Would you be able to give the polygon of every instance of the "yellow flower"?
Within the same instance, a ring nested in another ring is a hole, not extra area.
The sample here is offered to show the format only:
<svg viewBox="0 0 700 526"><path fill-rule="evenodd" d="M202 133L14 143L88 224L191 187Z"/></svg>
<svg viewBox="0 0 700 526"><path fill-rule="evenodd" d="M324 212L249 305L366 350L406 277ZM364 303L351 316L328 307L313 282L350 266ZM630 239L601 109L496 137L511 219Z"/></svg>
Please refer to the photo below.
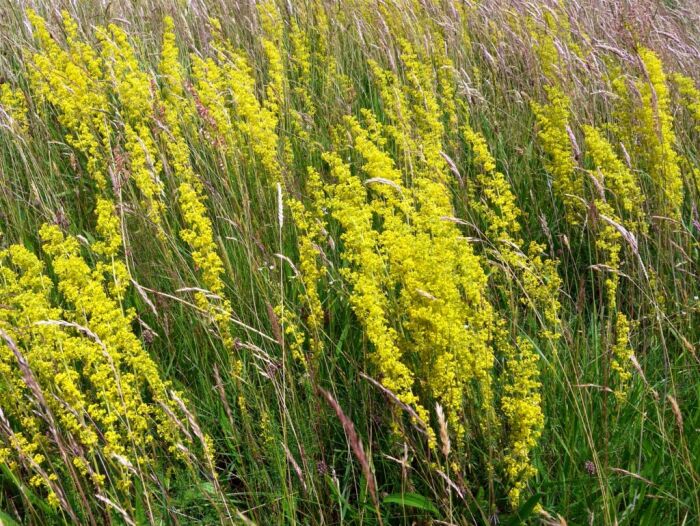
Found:
<svg viewBox="0 0 700 526"><path fill-rule="evenodd" d="M353 293L350 300L356 315L363 325L366 334L373 347L372 359L379 370L384 386L395 394L400 401L415 408L418 415L424 422L428 422L428 413L418 402L412 388L414 379L413 374L402 360L402 351L398 345L398 333L388 323L388 302L382 287L385 273L385 258L377 249L379 233L372 229L372 211L366 200L366 191L360 180L352 175L348 166L335 154L325 153L324 160L330 165L332 173L339 182L334 186L331 204L334 215L344 228L342 238L346 248L343 255L351 266L343 275L353 284Z"/></svg>
<svg viewBox="0 0 700 526"><path fill-rule="evenodd" d="M131 175L143 197L143 205L149 217L158 229L158 233L162 235L161 219L165 206L161 199L163 184L160 178L161 172L159 157L150 128L153 124L153 111L155 100L149 76L141 70L134 51L125 32L111 23L107 30L99 27L97 36L102 46L101 55L107 78L111 83L120 104L124 119L125 147L129 157Z"/></svg>
<svg viewBox="0 0 700 526"><path fill-rule="evenodd" d="M188 106L184 98L182 67L177 60L177 50L172 29L172 20L166 19L165 24L166 28L159 70L163 76L163 102L165 118L171 137L166 146L169 161L175 178L178 183L178 202L184 221L184 228L180 232L180 237L189 245L193 261L197 270L201 273L203 284L218 300L201 293L195 294L196 304L208 314L216 326L226 349L233 350L235 343L230 327L231 307L230 302L224 295L225 286L222 278L224 267L215 239L211 221L205 204L206 198L201 181L195 173L190 160L189 148L181 124L181 118L189 115ZM216 86L202 80L204 91L210 94L215 105L225 112L225 103L216 90ZM208 64L201 60L197 63L201 75L207 76ZM223 112L219 117L221 126L229 126L230 122ZM214 78L220 79L221 71L212 61Z"/></svg>
<svg viewBox="0 0 700 526"><path fill-rule="evenodd" d="M583 180L576 175L573 149L567 128L570 117L570 101L560 88L553 86L545 86L549 101L548 105L543 105L533 102L532 107L538 123L538 137L546 154L545 167L552 176L554 191L564 204L566 208L566 218L573 224L579 224L581 215L584 211L581 199L583 195Z"/></svg>
<svg viewBox="0 0 700 526"><path fill-rule="evenodd" d="M292 199L288 201L294 221L299 233L299 270L304 287L304 299L309 312L306 319L312 338L312 350L317 360L322 349L321 336L324 320L324 314L318 290L319 282L327 268L320 263L320 245L324 236L324 208L326 201L319 174L310 167L308 173L306 192L310 199L310 203L307 208L298 200Z"/></svg>
<svg viewBox="0 0 700 526"><path fill-rule="evenodd" d="M611 192L610 198L618 205L620 217L629 218L639 231L645 231L646 225L644 218L644 197L636 179L628 168L616 155L612 146L599 130L591 126L583 126L586 148L596 167L600 170L605 188Z"/></svg>
<svg viewBox="0 0 700 526"><path fill-rule="evenodd" d="M344 273L353 286L351 303L374 347L373 361L381 373L382 383L405 403L413 406L423 422L427 423L425 406L412 391L413 379L419 379L445 408L450 425L461 441L466 432L462 411L464 398L483 401L483 425L493 417L491 377L494 357L490 342L490 330L494 314L485 297L486 277L478 259L453 223L444 219L454 215L443 172L444 165L435 158L440 149L440 125L422 112L409 115L419 123L418 131L425 140L412 186L406 186L403 173L395 168L393 159L379 147L382 126L366 111L363 116L369 123L367 132L353 117L346 119L353 137L355 150L365 159L362 168L370 194L359 179L334 153L324 155L339 182L332 188L331 211L343 228L344 258L350 267ZM421 365L412 370L406 366L409 355ZM381 228L375 230L372 219L375 214L381 219ZM436 446L434 430L429 429L430 447Z"/></svg>
<svg viewBox="0 0 700 526"><path fill-rule="evenodd" d="M679 73L675 73L670 76L675 83L682 98L683 105L689 110L695 121L696 129L700 129L700 91L696 86L693 79Z"/></svg>
<svg viewBox="0 0 700 526"><path fill-rule="evenodd" d="M632 376L631 372L633 353L630 346L630 340L631 324L624 314L618 312L616 320L615 329L616 338L615 343L612 348L612 353L611 368L617 378L617 385L614 391L617 399L621 401L626 398L628 386Z"/></svg>
<svg viewBox="0 0 700 526"><path fill-rule="evenodd" d="M536 471L530 460L530 453L536 446L544 424L544 416L541 406L541 386L537 364L538 356L531 343L523 338L518 338L517 349L505 345L507 352L505 357L506 379L503 396L501 400L501 407L509 427L508 446L504 459L507 474L512 485L508 495L512 505L517 507L521 491Z"/></svg>
<svg viewBox="0 0 700 526"><path fill-rule="evenodd" d="M12 89L8 83L2 83L0 86L0 110L4 115L8 117L13 128L20 132L25 133L29 132L29 126L27 105L25 96L20 89Z"/></svg>
<svg viewBox="0 0 700 526"><path fill-rule="evenodd" d="M12 451L7 453L23 464L26 471L17 475L30 477L32 483L45 486L49 492L54 482L71 480L75 475L61 469L45 478L40 466L48 458L61 458L60 445L48 437L51 433L70 434L87 453L72 457L79 473L98 485L106 478L100 472L106 469L117 477L120 484L128 484L133 474L121 467L124 462L138 462L141 469L153 469L159 461L152 443L172 445L181 440L178 417L180 410L170 397L170 388L132 330L133 312L123 310L120 304L108 294L104 278L94 273L80 253L80 245L75 238L64 236L56 226L43 226L40 233L57 279L56 285L43 272L43 266L37 257L22 246L15 245L0 253L0 303L9 308L0 310L0 328L12 338L27 362L31 377L17 365L17 360L6 344L0 345L0 389L4 397L3 411L18 428L11 433ZM36 402L47 405L54 421L50 422L25 400L36 396L37 387L43 394L43 400ZM62 298L63 308L52 303L58 292ZM124 460L115 464L115 454Z"/></svg>
<svg viewBox="0 0 700 526"><path fill-rule="evenodd" d="M88 45L77 40L77 28L74 22L66 12L62 14L67 37L68 49L64 50L56 43L47 30L45 21L30 9L27 15L34 28L36 37L41 47L40 51L31 55L29 84L40 100L46 100L58 110L58 120L68 130L67 142L87 158L87 172L101 191L106 188L106 159L111 151L111 131L109 123L109 105L105 88L102 61L95 51Z"/></svg>
<svg viewBox="0 0 700 526"><path fill-rule="evenodd" d="M662 62L654 52L642 47L638 53L645 67L647 79L637 81L637 88L641 96L641 105L638 109L639 126L638 132L641 143L641 153L648 163L646 167L661 197L658 207L661 213L679 220L683 201L683 181L679 163L679 157L676 151L676 141L670 104L670 95Z"/></svg>

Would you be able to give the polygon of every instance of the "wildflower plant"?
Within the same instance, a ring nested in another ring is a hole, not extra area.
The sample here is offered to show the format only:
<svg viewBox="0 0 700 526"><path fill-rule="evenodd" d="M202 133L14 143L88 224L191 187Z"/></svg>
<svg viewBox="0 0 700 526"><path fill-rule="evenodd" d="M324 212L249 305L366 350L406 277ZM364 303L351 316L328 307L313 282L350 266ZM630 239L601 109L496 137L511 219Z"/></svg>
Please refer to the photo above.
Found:
<svg viewBox="0 0 700 526"><path fill-rule="evenodd" d="M10 2L2 7L0 49L0 524L386 524L597 523L606 524L698 523L698 382L700 219L698 209L700 98L692 1L641 0L622 7L603 0L439 2L216 1L68 2L60 12L47 0L35 0L26 12Z"/></svg>

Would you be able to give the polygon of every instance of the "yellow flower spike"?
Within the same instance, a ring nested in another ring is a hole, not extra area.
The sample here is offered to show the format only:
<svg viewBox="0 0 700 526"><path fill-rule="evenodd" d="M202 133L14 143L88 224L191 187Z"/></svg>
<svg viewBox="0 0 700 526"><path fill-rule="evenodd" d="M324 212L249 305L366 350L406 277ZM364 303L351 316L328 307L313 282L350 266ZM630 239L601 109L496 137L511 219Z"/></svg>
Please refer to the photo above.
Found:
<svg viewBox="0 0 700 526"><path fill-rule="evenodd" d="M249 66L243 57L238 55L226 69L228 86L230 86L234 99L235 109L240 118L237 122L237 126L260 160L261 164L266 170L271 184L277 183L281 176L281 170L278 159L278 146L279 140L276 130L278 119L275 109L266 104L262 106L255 96L255 81Z"/></svg>
<svg viewBox="0 0 700 526"><path fill-rule="evenodd" d="M189 245L195 267L202 277L203 284L218 300L201 293L195 294L195 303L207 313L217 328L223 344L231 352L235 347L235 341L230 329L231 305L224 293L225 286L223 281L224 265L218 250L211 221L208 214L203 186L191 164L189 150L181 124L181 116L186 121L190 107L184 98L183 71L178 61L172 20L166 17L164 38L159 69L163 78L163 102L165 118L171 137L166 144L168 158L175 177L178 182L178 203L185 222L179 236ZM197 63L201 76L213 75L220 89L221 69L213 62L206 63L200 59ZM214 85L202 79L203 90L220 109L225 112L225 103ZM229 126L230 120L222 113L219 117L221 126ZM233 368L239 372L241 365L237 360ZM216 71L206 72L211 64Z"/></svg>
<svg viewBox="0 0 700 526"><path fill-rule="evenodd" d="M542 333L546 340L555 341L558 337L560 303L558 299L561 282L557 272L558 261L544 258L545 246L530 241L526 251L523 240L519 238L521 211L516 203L516 199L505 176L496 170L496 163L482 134L473 130L469 125L465 125L463 131L465 138L472 148L475 161L481 170L477 177L481 188L483 203L474 203L474 208L482 213L488 226L487 235L498 248L498 253L503 262L510 267L515 274L520 276L524 293L520 301L535 312L544 311L544 325Z"/></svg>
<svg viewBox="0 0 700 526"><path fill-rule="evenodd" d="M217 248L214 239L213 232L202 197L189 183L185 182L179 186L179 199L181 208L187 228L181 231L181 238L192 247L192 258L202 274L205 286L214 294L220 295L223 291L224 285L221 277L224 270L223 263L217 254Z"/></svg>
<svg viewBox="0 0 700 526"><path fill-rule="evenodd" d="M107 79L111 80L122 107L127 122L134 124L147 120L152 111L154 101L150 86L150 79L148 74L142 71L133 48L125 31L114 24L110 24L107 29L98 27L97 37L101 45L101 56Z"/></svg>
<svg viewBox="0 0 700 526"><path fill-rule="evenodd" d="M292 123L295 128L295 134L302 140L309 140L307 120L316 114L316 104L312 93L313 67L311 45L309 34L300 27L293 18L289 35L291 46L290 58L291 62L291 92L297 97L299 108L290 108Z"/></svg>
<svg viewBox="0 0 700 526"><path fill-rule="evenodd" d="M544 415L541 405L541 385L537 363L539 358L531 343L519 337L516 348L505 344L505 371L506 381L501 406L509 426L508 445L504 459L506 471L511 485L508 496L512 506L517 508L521 493L528 481L537 471L530 461L530 453L536 446L544 424Z"/></svg>
<svg viewBox="0 0 700 526"><path fill-rule="evenodd" d="M291 59L296 69L297 76L301 79L310 79L312 68L311 58L312 54L308 35L303 31L296 20L292 20L289 38L291 42L293 53Z"/></svg>
<svg viewBox="0 0 700 526"><path fill-rule="evenodd" d="M304 346L306 342L306 336L304 332L300 327L295 315L290 309L286 308L282 305L277 305L273 310L278 319L283 332L283 339L286 347L294 360L300 364L306 369L308 369L308 363L304 351Z"/></svg>
<svg viewBox="0 0 700 526"><path fill-rule="evenodd" d="M217 52L216 60L210 58L205 60L193 55L193 75L197 81L195 85L202 110L206 112L205 120L210 124L216 145L223 148L229 154L250 149L254 152L273 183L279 180L281 171L278 160L278 139L276 128L278 123L277 106L272 107L267 104L261 104L256 95L255 79L246 58L232 47L230 43L224 39L217 21L212 19L213 35L213 44Z"/></svg>
<svg viewBox="0 0 700 526"><path fill-rule="evenodd" d="M162 47L158 69L162 82L161 97L166 119L176 138L180 134L174 130L175 126L179 129L190 125L194 119L195 111L191 98L187 96L185 86L184 71L179 59L179 50L177 46L173 19L165 16Z"/></svg>
<svg viewBox="0 0 700 526"><path fill-rule="evenodd" d="M552 176L554 191L565 205L567 220L574 225L580 222L580 215L584 212L582 203L580 199L583 195L583 180L575 173L575 162L573 149L567 128L570 117L570 101L560 88L553 86L545 86L549 101L548 105L542 105L532 102L532 108L539 126L538 137L546 154L545 167Z"/></svg>
<svg viewBox="0 0 700 526"><path fill-rule="evenodd" d="M451 427L460 441L466 432L462 411L463 400L481 398L486 409L482 422L484 428L490 428L494 418L491 379L494 358L490 343L490 328L494 314L484 297L486 277L478 259L453 223L444 220L453 214L448 188L445 183L442 163L437 163L433 152L440 152L440 134L436 123L422 114L416 117L427 144L419 155L419 168L414 175L413 187L404 187L403 174L395 168L393 160L378 145L383 127L368 112L363 112L369 128L364 130L355 118L346 118L357 152L365 159L361 170L368 176L366 183L372 194L366 191L357 177L334 155L325 156L340 182L335 186L331 203L333 215L344 228L345 258L352 267L346 273L353 284L352 304L367 332L379 333L372 339L383 384L388 388L414 399L416 408L425 406L409 390L416 377L444 407ZM410 372L400 358L409 353L416 356L422 365ZM371 219L374 213L381 217L382 229L374 230ZM388 302L388 295L395 290L399 291L395 307ZM410 336L411 343L394 339L399 331ZM434 432L429 430L431 447L435 445ZM388 320L396 320L397 326L387 325ZM360 234L358 220L364 225ZM432 271L436 268L443 269L439 274ZM421 420L426 412L420 408Z"/></svg>
<svg viewBox="0 0 700 526"><path fill-rule="evenodd" d="M322 349L321 336L324 320L324 313L318 291L319 281L326 272L326 267L320 263L319 247L324 237L324 214L323 209L326 201L319 173L309 166L308 173L306 194L310 197L310 205L306 208L299 200L291 199L288 202L295 223L299 232L299 270L304 287L304 297L308 311L306 321L313 339L311 345L315 360L319 358Z"/></svg>
<svg viewBox="0 0 700 526"><path fill-rule="evenodd" d="M612 146L599 130L590 126L583 126L586 148L595 165L600 171L603 177L605 187L612 193L611 197L618 206L622 217L631 220L635 226L635 230L642 232L646 231L646 224L644 218L644 197L636 179L628 168L616 155Z"/></svg>
<svg viewBox="0 0 700 526"><path fill-rule="evenodd" d="M368 63L380 93L386 115L390 124L386 126L387 133L396 141L401 153L406 154L417 151L417 147L410 133L410 123L406 120L406 116L410 115L409 103L398 78L394 73L383 69L374 61L369 59Z"/></svg>
<svg viewBox="0 0 700 526"><path fill-rule="evenodd" d="M646 48L640 48L639 54L648 78L637 82L637 88L641 96L641 104L638 115L640 122L638 131L642 144L642 154L647 160L647 169L662 198L658 204L660 213L665 214L674 219L679 219L683 200L683 181L679 163L679 156L676 151L676 139L674 130L669 90L662 62L654 52Z"/></svg>
<svg viewBox="0 0 700 526"><path fill-rule="evenodd" d="M235 49L222 35L217 21L212 21L214 25L214 45L219 49L218 60L222 68L222 87L231 92L233 109L238 118L235 119L235 125L240 134L240 148L249 145L260 160L273 184L279 181L281 171L278 159L278 148L279 138L276 131L279 120L280 105L284 95L284 74L282 60L278 50L269 40L263 42L270 65L271 78L266 91L266 100L262 104L258 99L256 93L256 79L245 55Z"/></svg>
<svg viewBox="0 0 700 526"><path fill-rule="evenodd" d="M110 288L115 297L121 298L128 285L128 270L119 256L121 245L120 221L107 194L106 168L111 156L111 130L108 117L110 113L107 84L104 73L110 54L105 60L87 44L79 40L77 23L66 12L62 14L67 43L67 50L62 49L49 34L44 20L30 10L28 16L35 30L35 35L41 46L41 51L32 55L32 70L29 77L31 88L37 95L57 108L59 121L68 131L67 142L86 157L87 172L100 191L95 210L97 218L96 231L102 239L95 243L95 252L106 260L98 268L111 274L113 278ZM150 174L145 177L142 166L135 174L147 199L158 192L158 186L150 186ZM110 41L105 36L104 30L98 31L106 47ZM132 53L129 68L138 68ZM122 43L126 43L126 36L122 31L119 35ZM160 209L155 205L155 213L159 218ZM112 54L116 53L117 47L111 46ZM123 48L120 55L129 54ZM131 95L132 101L139 97ZM137 112L144 109L139 105Z"/></svg>
<svg viewBox="0 0 700 526"><path fill-rule="evenodd" d="M218 145L222 145L231 151L235 146L235 132L234 125L228 110L226 96L228 86L223 68L211 58L205 59L192 55L192 73L195 80L197 95L202 107L206 112L205 121L211 128L213 124L214 141Z"/></svg>
<svg viewBox="0 0 700 526"><path fill-rule="evenodd" d="M116 298L121 301L130 283L130 273L121 255L122 242L121 231L121 222L112 202L103 198L98 198L95 211L97 218L96 231L100 239L92 244L93 251L104 259L96 264L96 272L110 276L109 291Z"/></svg>
<svg viewBox="0 0 700 526"><path fill-rule="evenodd" d="M74 310L64 312L69 319L73 316L75 322L86 326L98 337L109 353L111 359L104 364L109 367L94 372L98 377L104 374L113 375L112 367L117 367L121 364L128 368L112 388L114 396L123 398L123 403L132 430L145 430L150 427L146 420L150 415L154 415L166 422L167 418L159 410L144 404L138 395L139 383L151 390L152 396L168 405L172 404L167 398L168 384L161 380L155 364L143 349L140 342L131 331L131 321L135 315L132 311L123 311L120 305L107 294L101 281L93 278L86 263L79 254L79 246L74 238L66 237L54 226L43 226L40 232L46 252L51 256L53 268L58 278L58 289ZM102 419L108 422L117 422L106 414ZM114 404L120 399L115 397Z"/></svg>
<svg viewBox="0 0 700 526"><path fill-rule="evenodd" d="M696 87L695 82L691 78L679 73L675 73L671 75L671 80L675 83L680 94L682 103L688 110L694 119L695 123L696 129L700 130L700 90Z"/></svg>
<svg viewBox="0 0 700 526"><path fill-rule="evenodd" d="M268 69L269 81L266 90L266 94L265 105L270 112L277 115L281 112L285 97L286 78L284 68L284 64L280 50L277 43L271 40L263 39L263 48L268 60Z"/></svg>
<svg viewBox="0 0 700 526"><path fill-rule="evenodd" d="M21 133L28 133L29 129L28 111L26 99L23 93L20 89L12 89L8 83L2 83L0 86L0 116L5 116L9 118L9 123L13 128Z"/></svg>
<svg viewBox="0 0 700 526"><path fill-rule="evenodd" d="M125 144L129 157L131 175L143 197L143 205L147 212L147 216L158 227L158 234L162 236L162 217L166 208L161 198L163 193L163 184L160 178L162 168L158 160L158 153L151 133L145 122L141 122L135 131L129 124L125 124Z"/></svg>
<svg viewBox="0 0 700 526"><path fill-rule="evenodd" d="M120 228L120 220L115 211L113 203L107 199L102 198L98 198L95 209L97 220L96 230L102 241L93 243L93 250L98 254L108 259L119 256L122 244L122 240Z"/></svg>
<svg viewBox="0 0 700 526"><path fill-rule="evenodd" d="M56 226L43 226L40 233L57 279L57 286L44 273L42 262L23 246L15 245L0 253L0 302L8 309L0 309L0 328L7 333L21 350L55 420L53 432L69 434L89 455L73 457L77 472L99 487L106 478L99 471L116 469L123 484L129 484L134 474L114 464L114 454L138 464L138 470L151 470L157 463L151 448L155 442L173 445L182 440L178 424L170 416L181 413L169 396L170 385L161 379L159 371L130 328L134 313L124 312L119 303L108 294L103 279L95 276L80 254L80 246L76 239L64 236ZM13 431L11 449L0 451L2 455L22 463L33 483L47 483L35 467L44 463L44 455L60 455L53 440L49 440L46 420L25 400L33 395L9 347L3 343L0 347L0 388L4 397L3 411L19 429ZM49 481L69 480L73 475L59 468L48 476ZM64 309L51 305L57 288L67 305Z"/></svg>
<svg viewBox="0 0 700 526"><path fill-rule="evenodd" d="M502 244L505 251L513 256L517 257L510 247L514 244L519 247L523 242L517 237L520 230L519 218L522 214L517 205L515 197L505 176L496 170L496 163L489 150L485 138L481 134L474 131L469 125L465 125L463 131L465 139L472 149L475 161L480 168L480 173L477 177L482 189L485 206L475 203L475 208L482 211L488 225L487 233L493 240Z"/></svg>
<svg viewBox="0 0 700 526"><path fill-rule="evenodd" d="M534 48L539 58L539 64L545 77L551 82L554 82L557 78L560 60L559 53L552 34L554 31L555 18L548 10L545 14L546 27L539 27L531 16L526 19L526 24L532 40Z"/></svg>
<svg viewBox="0 0 700 526"><path fill-rule="evenodd" d="M353 293L350 299L354 312L364 327L369 341L373 344L372 360L380 372L382 384L396 395L400 401L414 409L428 429L431 447L437 447L436 437L429 425L429 415L413 392L414 375L402 360L402 351L398 345L397 331L389 325L387 299L382 288L386 265L385 258L377 251L378 233L372 229L372 210L366 202L366 192L360 180L352 175L349 168L336 154L327 153L322 157L330 165L332 174L339 180L334 186L331 201L332 213L345 229L342 238L345 245L344 257L351 266L344 274L353 285Z"/></svg>
<svg viewBox="0 0 700 526"><path fill-rule="evenodd" d="M624 314L618 313L616 318L615 329L616 339L611 351L611 369L617 378L617 386L614 391L616 397L620 402L625 400L628 392L629 383L632 377L632 363L633 353L630 346L630 340L631 324Z"/></svg>
<svg viewBox="0 0 700 526"><path fill-rule="evenodd" d="M454 215L444 159L441 154L445 132L438 97L439 86L433 68L414 49L408 41L399 39L404 79L370 62L389 123L382 126L367 110L362 113L367 126L364 130L355 119L347 118L355 149L364 159L362 170L367 176L366 184L371 193L363 191L354 208L364 201L369 213L377 214L383 226L377 231L371 230L376 245L374 249L364 248L363 257L346 255L350 264L365 265L373 249L383 256L373 264L378 268L366 276L374 278L375 294L398 294L388 319L396 320L396 326L389 329L410 335L410 346L401 340L396 343L397 352L415 355L421 365L411 372L444 407L450 426L460 441L466 436L462 407L463 401L481 399L484 410L479 424L486 435L492 435L495 419L492 383L494 355L491 345L491 327L494 320L493 310L485 298L486 276L480 262L454 223L446 220ZM396 168L393 159L381 149L386 142L382 135L387 135L396 141L399 163L409 168L406 174ZM334 215L345 229L354 214L337 203L341 198L336 194L332 201L335 205ZM366 290L368 284L363 280L361 290ZM382 304L388 306L386 297Z"/></svg>
<svg viewBox="0 0 700 526"><path fill-rule="evenodd" d="M402 39L398 41L402 50L401 59L406 71L406 77L407 81L403 88L410 105L410 113L420 138L419 142L421 155L428 170L432 171L431 177L439 176L444 170L445 162L440 154L444 132L444 127L440 119L441 112L436 92L435 76L432 67L419 57L413 47L407 40Z"/></svg>
<svg viewBox="0 0 700 526"><path fill-rule="evenodd" d="M162 40L161 57L158 68L159 73L164 79L165 100L170 100L174 97L184 97L185 93L182 81L182 68L179 58L179 50L177 46L173 18L167 15L163 20L164 27Z"/></svg>
<svg viewBox="0 0 700 526"><path fill-rule="evenodd" d="M87 158L87 172L101 191L106 189L106 160L111 153L111 129L108 121L109 105L104 83L102 61L92 48L77 39L77 26L67 13L63 14L64 26L67 34L68 50L63 50L53 39L46 28L45 21L30 9L27 13L41 47L40 51L31 56L30 65L29 84L40 100L45 100L58 109L58 121L68 130L67 142Z"/></svg>
<svg viewBox="0 0 700 526"><path fill-rule="evenodd" d="M445 177L446 167L441 154L444 130L437 101L440 84L435 82L436 75L407 42L403 41L401 58L406 77L405 83L395 75L371 65L390 124L382 126L367 112L363 112L366 130L354 119L346 119L353 137L354 149L365 159L362 168L371 189L370 209L382 219L377 250L385 259L380 291L400 290L398 306L390 318L401 320L401 330L411 342L408 348L402 350L403 341L397 343L403 354L416 353L421 364L432 364L411 371L445 408L450 426L460 442L467 433L461 407L465 400L479 400L482 416L478 424L487 437L493 437L496 414L492 383L494 371L494 347L508 349L507 342L494 342L492 336L501 324L486 297L486 277L480 261L454 224L444 219L453 216L450 191ZM553 342L559 327L559 280L555 262L544 259L544 248L533 243L527 256L519 250L520 212L507 180L499 173L483 137L467 126L465 136L473 148L477 165L481 168L480 181L490 233L507 263L516 269L527 289L528 306L545 313L542 333ZM515 502L533 472L530 456L537 442L541 425L540 386L535 355L523 346L523 351L512 355L511 363L516 371L509 376L510 394L502 401L514 420L523 418L521 425L508 435L509 453L504 457L512 489L511 498ZM393 137L400 148L400 157L413 170L406 176L395 168L392 159L382 151L383 132ZM573 174L573 154L570 169Z"/></svg>
<svg viewBox="0 0 700 526"><path fill-rule="evenodd" d="M98 29L97 36L102 46L101 56L114 90L119 100L120 108L124 118L125 148L129 156L130 173L143 198L143 205L147 212L148 217L155 225L159 235L163 235L161 224L165 206L161 198L163 191L163 184L160 177L162 168L158 160L159 156L150 128L154 123L153 112L155 102L149 75L142 71L126 33L120 28L112 24L106 30L102 28Z"/></svg>

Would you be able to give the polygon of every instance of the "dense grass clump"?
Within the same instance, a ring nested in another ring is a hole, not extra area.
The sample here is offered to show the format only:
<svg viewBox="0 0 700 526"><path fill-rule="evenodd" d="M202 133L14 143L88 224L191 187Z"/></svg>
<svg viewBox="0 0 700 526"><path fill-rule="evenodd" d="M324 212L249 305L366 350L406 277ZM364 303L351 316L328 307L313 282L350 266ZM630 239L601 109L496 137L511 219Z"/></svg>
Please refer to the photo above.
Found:
<svg viewBox="0 0 700 526"><path fill-rule="evenodd" d="M0 1L0 524L653 524L694 524L700 521L700 213L700 68L700 28L692 2L557 1L258 1L30 2Z"/></svg>

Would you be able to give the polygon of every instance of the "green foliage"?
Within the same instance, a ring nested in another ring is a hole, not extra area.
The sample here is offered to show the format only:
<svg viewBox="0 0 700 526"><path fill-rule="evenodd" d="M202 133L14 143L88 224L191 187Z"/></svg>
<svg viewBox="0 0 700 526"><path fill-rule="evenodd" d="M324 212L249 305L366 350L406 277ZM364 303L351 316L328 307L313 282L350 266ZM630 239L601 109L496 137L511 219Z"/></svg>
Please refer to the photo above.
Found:
<svg viewBox="0 0 700 526"><path fill-rule="evenodd" d="M700 68L693 58L700 34L682 15L693 2L648 0L617 11L602 0L547 2L282 1L244 2L72 2L62 18L48 0L34 2L38 14L23 13L18 2L0 0L0 328L21 352L0 340L0 524L490 524L690 525L700 521L700 146L697 141ZM17 261L36 261L24 282L17 267ZM120 393L112 380L127 377L130 385ZM99 363L104 390L89 373ZM39 230L56 239L42 248Z"/></svg>

